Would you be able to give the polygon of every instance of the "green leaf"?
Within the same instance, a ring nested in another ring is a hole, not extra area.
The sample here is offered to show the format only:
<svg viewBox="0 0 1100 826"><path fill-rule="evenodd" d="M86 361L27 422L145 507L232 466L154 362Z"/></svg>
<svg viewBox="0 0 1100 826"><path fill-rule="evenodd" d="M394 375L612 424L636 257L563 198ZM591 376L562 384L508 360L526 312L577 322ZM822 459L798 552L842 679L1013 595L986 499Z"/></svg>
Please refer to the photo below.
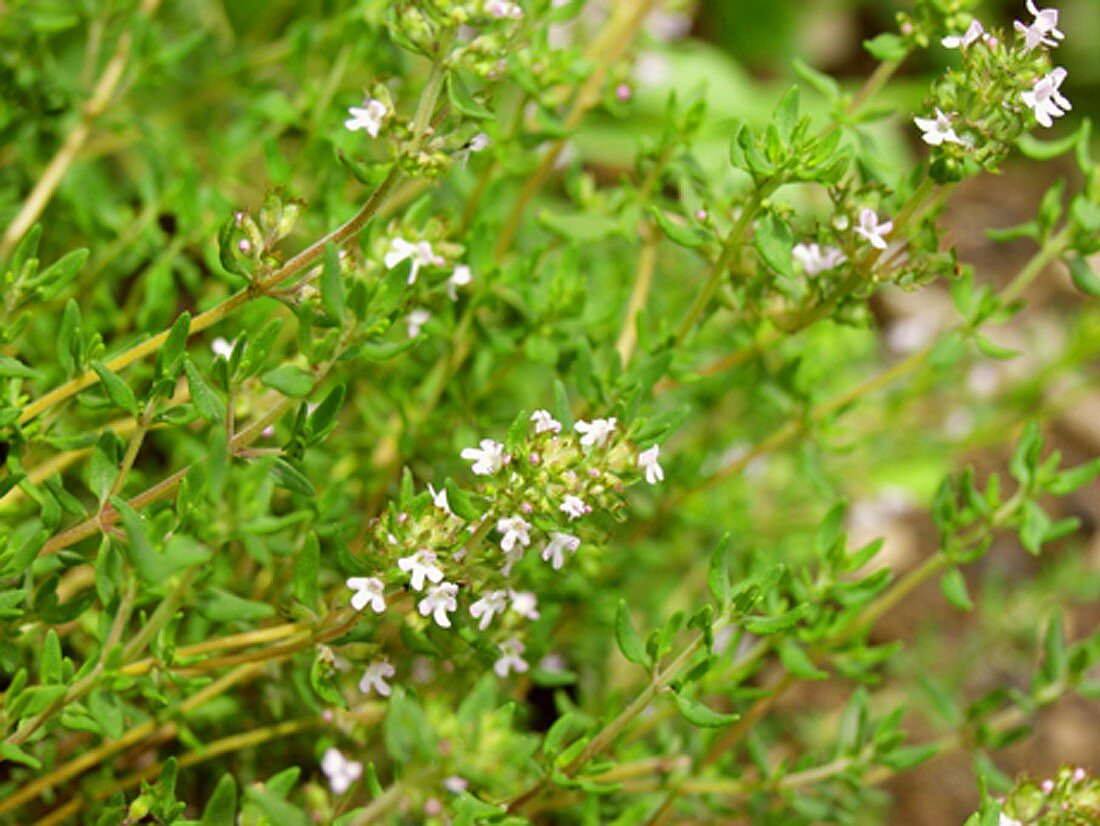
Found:
<svg viewBox="0 0 1100 826"><path fill-rule="evenodd" d="M122 736L125 724L121 707L115 695L103 689L99 689L90 694L88 700L89 715L100 724L109 737L117 739Z"/></svg>
<svg viewBox="0 0 1100 826"><path fill-rule="evenodd" d="M816 680L828 679L829 673L817 668L810 657L798 643L788 638L779 638L778 643L778 654L785 669L792 675L801 679Z"/></svg>
<svg viewBox="0 0 1100 826"><path fill-rule="evenodd" d="M126 383L106 366L103 362L97 360L92 362L92 368L99 377L107 396L114 405L136 415L138 411L138 404L134 393Z"/></svg>
<svg viewBox="0 0 1100 826"><path fill-rule="evenodd" d="M318 440L327 434L333 426L344 399L346 391L346 384L340 383L331 389L313 411L309 418L309 428L313 439Z"/></svg>
<svg viewBox="0 0 1100 826"><path fill-rule="evenodd" d="M793 609L777 616L761 617L746 617L743 621L745 629L754 634L761 636L776 634L784 632L794 627L802 617L808 607L805 603L797 606Z"/></svg>
<svg viewBox="0 0 1100 826"><path fill-rule="evenodd" d="M330 243L325 246L323 264L320 279L320 288L322 303L326 311L339 321L343 321L345 317L345 290L338 249L335 244Z"/></svg>
<svg viewBox="0 0 1100 826"><path fill-rule="evenodd" d="M313 822L302 809L288 802L281 797L263 787L251 786L245 790L246 797L261 810L271 820L267 822L281 826L314 826Z"/></svg>
<svg viewBox="0 0 1100 826"><path fill-rule="evenodd" d="M1063 470L1047 483L1045 489L1056 496L1063 496L1072 492L1090 482L1100 474L1100 457L1070 469Z"/></svg>
<svg viewBox="0 0 1100 826"><path fill-rule="evenodd" d="M286 489L304 496L311 497L315 495L316 490L308 478L301 471L285 458L279 457L271 467L270 474L277 484Z"/></svg>
<svg viewBox="0 0 1100 826"><path fill-rule="evenodd" d="M718 713L702 703L674 692L672 696L681 715L696 727L713 728L722 727L733 723L740 719L740 715L733 713Z"/></svg>
<svg viewBox="0 0 1100 826"><path fill-rule="evenodd" d="M5 741L0 741L0 757L1 759L21 764L36 771L40 770L42 766L41 762L36 758L26 752L16 744Z"/></svg>
<svg viewBox="0 0 1100 826"><path fill-rule="evenodd" d="M190 313L185 311L178 316L169 331L164 344L157 353L156 360L156 368L159 375L166 375L169 370L174 370L176 364L182 357L185 351L189 335L191 318Z"/></svg>
<svg viewBox="0 0 1100 826"><path fill-rule="evenodd" d="M1001 360L1006 360L1014 358L1019 355L1019 351L998 345L982 335L978 334L975 337L975 344L980 352L990 358Z"/></svg>
<svg viewBox="0 0 1100 826"><path fill-rule="evenodd" d="M319 542L315 533L311 532L307 536L296 562L295 569L294 589L295 597L307 607L316 608L319 601L319 589L318 582L320 563L320 555Z"/></svg>
<svg viewBox="0 0 1100 826"><path fill-rule="evenodd" d="M620 599L617 608L615 622L615 632L618 645L623 654L629 661L642 666L648 666L648 658L643 644L630 619L625 600Z"/></svg>
<svg viewBox="0 0 1100 826"><path fill-rule="evenodd" d="M724 608L729 601L730 597L731 586L728 565L728 550L731 539L731 534L727 532L722 538L711 555L708 568L708 586L711 593L714 597L719 608Z"/></svg>
<svg viewBox="0 0 1100 826"><path fill-rule="evenodd" d="M767 265L780 275L789 276L793 274L792 250L793 244L789 226L774 213L768 212L760 220L754 238L754 245Z"/></svg>
<svg viewBox="0 0 1100 826"><path fill-rule="evenodd" d="M961 571L956 567L950 567L941 578L941 590L949 603L960 610L969 611L975 606L969 596L967 585Z"/></svg>
<svg viewBox="0 0 1100 826"><path fill-rule="evenodd" d="M38 373L15 358L10 356L0 355L0 378L35 378Z"/></svg>
<svg viewBox="0 0 1100 826"><path fill-rule="evenodd" d="M1071 279L1076 288L1084 294L1094 298L1100 298L1100 276L1094 273L1087 259L1079 256L1064 259L1071 273Z"/></svg>
<svg viewBox="0 0 1100 826"><path fill-rule="evenodd" d="M772 116L772 121L775 125L784 144L789 143L798 121L800 98L800 91L798 85L793 85L786 92L775 107Z"/></svg>
<svg viewBox="0 0 1100 826"><path fill-rule="evenodd" d="M1026 500L1022 506L1023 519L1020 528L1020 539L1026 550L1033 555L1038 555L1051 527L1051 520L1042 508L1032 500Z"/></svg>
<svg viewBox="0 0 1100 826"><path fill-rule="evenodd" d="M882 33L872 39L863 41L864 48L876 59L880 61L899 61L905 58L908 52L908 47L905 40L901 36L890 33Z"/></svg>
<svg viewBox="0 0 1100 826"><path fill-rule="evenodd" d="M203 419L212 423L222 422L225 405L206 381L190 359L184 356L184 368L187 379L192 400Z"/></svg>
<svg viewBox="0 0 1100 826"><path fill-rule="evenodd" d="M581 212L569 214L558 213L542 210L538 215L538 221L544 227L567 240L586 243L604 240L610 236L620 233L622 228L619 220L608 216L589 212Z"/></svg>
<svg viewBox="0 0 1100 826"><path fill-rule="evenodd" d="M836 80L829 75L819 71L795 56L792 60L792 66L798 76L829 101L836 101L840 95L840 87Z"/></svg>
<svg viewBox="0 0 1100 826"><path fill-rule="evenodd" d="M197 603L197 610L203 617L214 622L253 621L273 616L276 612L272 606L266 603L245 599L222 589L208 586L202 593Z"/></svg>
<svg viewBox="0 0 1100 826"><path fill-rule="evenodd" d="M937 755L942 747L933 743L927 744L898 747L887 754L880 757L880 762L894 771L900 773L911 769Z"/></svg>
<svg viewBox="0 0 1100 826"><path fill-rule="evenodd" d="M264 374L261 378L261 382L265 385L280 392L289 397L300 398L307 396L313 388L314 380L312 374L294 365L285 364Z"/></svg>
<svg viewBox="0 0 1100 826"><path fill-rule="evenodd" d="M40 661L40 681L44 684L58 684L62 682L63 661L60 640L56 631L51 628L47 633L43 645Z"/></svg>
<svg viewBox="0 0 1100 826"><path fill-rule="evenodd" d="M650 213L657 222L661 229L672 242L680 246L688 248L697 248L705 244L708 239L707 234L695 226L686 226L671 220L657 207L650 207Z"/></svg>
<svg viewBox="0 0 1100 826"><path fill-rule="evenodd" d="M199 826L235 826L237 813L237 785L233 776L229 774L224 774L219 781L205 808Z"/></svg>
<svg viewBox="0 0 1100 826"><path fill-rule="evenodd" d="M479 120L495 120L495 114L481 105L471 94L457 72L452 71L447 74L447 91L449 100L457 111L469 117Z"/></svg>
<svg viewBox="0 0 1100 826"><path fill-rule="evenodd" d="M89 249L84 248L71 251L32 279L27 286L32 286L37 290L38 296L41 300L48 301L56 297L75 276L89 256Z"/></svg>

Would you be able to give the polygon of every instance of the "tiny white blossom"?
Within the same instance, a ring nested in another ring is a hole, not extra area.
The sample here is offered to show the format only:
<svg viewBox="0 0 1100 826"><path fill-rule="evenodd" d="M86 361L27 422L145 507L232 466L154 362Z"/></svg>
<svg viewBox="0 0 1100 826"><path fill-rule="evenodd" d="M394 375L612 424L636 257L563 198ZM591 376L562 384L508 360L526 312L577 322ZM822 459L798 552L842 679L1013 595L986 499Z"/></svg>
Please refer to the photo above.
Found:
<svg viewBox="0 0 1100 826"><path fill-rule="evenodd" d="M510 672L522 673L528 670L528 664L521 656L525 649L525 644L513 637L498 645L501 652L501 656L494 665L494 671L502 678L507 677Z"/></svg>
<svg viewBox="0 0 1100 826"><path fill-rule="evenodd" d="M984 28L978 19L973 19L969 25L966 31L963 35L951 35L944 37L941 41L942 45L948 48L965 48L979 39L984 33Z"/></svg>
<svg viewBox="0 0 1100 826"><path fill-rule="evenodd" d="M468 161L471 154L479 153L489 146L491 141L488 135L483 132L479 132L463 145L456 153L456 157L465 165Z"/></svg>
<svg viewBox="0 0 1100 826"><path fill-rule="evenodd" d="M457 287L469 285L472 281L472 273L470 267L466 265L457 265L448 280L446 286L447 296L453 301L457 301Z"/></svg>
<svg viewBox="0 0 1100 826"><path fill-rule="evenodd" d="M928 118L914 117L914 122L922 132L922 140L934 147L945 143L953 143L964 145L964 142L955 132L951 122L950 116L944 114L940 109L935 108L935 118Z"/></svg>
<svg viewBox="0 0 1100 826"><path fill-rule="evenodd" d="M404 572L410 575L411 585L416 592L422 590L426 579L433 583L439 583L443 578L443 572L437 565L437 555L429 549L421 549L411 555L398 559L398 567Z"/></svg>
<svg viewBox="0 0 1100 826"><path fill-rule="evenodd" d="M523 547L527 547L530 543L529 531L532 525L520 516L500 518L497 522L496 528L502 535L500 546L505 553L511 553L517 542Z"/></svg>
<svg viewBox="0 0 1100 826"><path fill-rule="evenodd" d="M653 445L652 447L640 453L638 457L638 468L644 471L646 482L652 485L664 480L664 472L658 462L660 449L658 445Z"/></svg>
<svg viewBox="0 0 1100 826"><path fill-rule="evenodd" d="M365 694L369 694L372 690L383 697L389 697L391 693L391 686L385 681L396 673L394 667L387 659L383 659L369 663L358 685L360 691Z"/></svg>
<svg viewBox="0 0 1100 826"><path fill-rule="evenodd" d="M416 308L406 318L406 322L408 338L415 338L420 335L422 329L430 320L432 316L430 312L422 308Z"/></svg>
<svg viewBox="0 0 1100 826"><path fill-rule="evenodd" d="M512 611L530 620L535 620L539 618L539 613L537 609L537 596L532 592L522 592L510 591L509 595L512 601L511 608Z"/></svg>
<svg viewBox="0 0 1100 826"><path fill-rule="evenodd" d="M443 786L449 791L454 794L460 794L468 788L469 782L460 776L456 775L452 775L443 780Z"/></svg>
<svg viewBox="0 0 1100 826"><path fill-rule="evenodd" d="M431 483L428 483L428 490L434 506L438 509L443 511L449 515L454 515L449 504L447 491L445 487L436 490Z"/></svg>
<svg viewBox="0 0 1100 826"><path fill-rule="evenodd" d="M1034 110L1037 121L1042 125L1049 128L1053 125L1053 118L1060 117L1072 108L1070 102L1058 91L1067 74L1066 70L1062 67L1057 67L1048 74L1036 81L1031 91L1025 91L1021 95L1025 103Z"/></svg>
<svg viewBox="0 0 1100 826"><path fill-rule="evenodd" d="M386 607L384 595L384 583L376 577L351 577L346 580L347 587L356 591L351 595L350 603L354 610L361 611L368 605L377 613L382 613Z"/></svg>
<svg viewBox="0 0 1100 826"><path fill-rule="evenodd" d="M451 623L448 613L457 610L456 596L458 585L448 582L443 582L430 588L427 594L418 604L418 610L421 615L426 617L431 613L436 624L443 628L451 628Z"/></svg>
<svg viewBox="0 0 1100 826"><path fill-rule="evenodd" d="M1022 822L1002 813L999 815L998 826L1023 826Z"/></svg>
<svg viewBox="0 0 1100 826"><path fill-rule="evenodd" d="M590 422L583 420L577 421L574 426L577 432L583 434L580 442L583 447L602 446L615 430L617 419L612 417L607 419L595 419Z"/></svg>
<svg viewBox="0 0 1100 826"><path fill-rule="evenodd" d="M328 748L322 757L321 766L322 771L328 779L331 791L335 794L342 794L362 775L363 767L361 763L347 759L337 748Z"/></svg>
<svg viewBox="0 0 1100 826"><path fill-rule="evenodd" d="M538 409L531 415L530 420L535 426L535 433L540 434L546 432L550 432L556 434L560 432L562 428L561 423L554 419L550 412L543 409Z"/></svg>
<svg viewBox="0 0 1100 826"><path fill-rule="evenodd" d="M379 100L371 99L366 102L363 107L350 107L348 111L352 117L345 121L345 127L351 131L363 129L373 138L378 137L383 121L389 112L387 106Z"/></svg>
<svg viewBox="0 0 1100 826"><path fill-rule="evenodd" d="M507 593L503 590L495 590L486 594L471 605L469 609L470 613L474 618L479 620L478 626L483 632L487 628L495 615L504 611L507 606L506 599Z"/></svg>
<svg viewBox="0 0 1100 826"><path fill-rule="evenodd" d="M505 457L502 444L490 439L484 439L479 442L480 448L467 448L461 451L461 458L473 461L472 472L476 475L492 475L502 468L505 462Z"/></svg>
<svg viewBox="0 0 1100 826"><path fill-rule="evenodd" d="M823 247L816 243L799 243L792 249L792 257L800 263L806 275L813 277L823 272L833 269L848 259L839 248L829 246Z"/></svg>
<svg viewBox="0 0 1100 826"><path fill-rule="evenodd" d="M411 286L416 280L421 266L440 266L445 263L443 258L435 254L430 243L426 241L414 243L399 237L391 239L389 251L384 255L384 264L387 269L393 269L406 260L411 260L411 267L407 282Z"/></svg>
<svg viewBox="0 0 1100 826"><path fill-rule="evenodd" d="M1041 44L1050 47L1055 47L1059 45L1058 41L1064 39L1064 33L1057 28L1059 15L1058 10L1053 8L1038 10L1033 0L1027 0L1026 6L1034 18L1033 22L1028 26L1019 21L1014 21L1014 28L1025 37L1025 48L1029 51Z"/></svg>
<svg viewBox="0 0 1100 826"><path fill-rule="evenodd" d="M485 4L485 11L492 16L498 19L522 19L523 15L523 11L518 4L507 0L487 0Z"/></svg>
<svg viewBox="0 0 1100 826"><path fill-rule="evenodd" d="M893 228L893 221L886 221L879 223L876 213L872 209L866 208L861 210L859 224L853 231L865 238L873 247L886 250L887 244L885 237Z"/></svg>
<svg viewBox="0 0 1100 826"><path fill-rule="evenodd" d="M578 537L563 532L551 532L550 540L541 552L542 561L549 561L552 568L556 570L561 568L564 562L564 552L575 553L579 547L580 541Z"/></svg>
<svg viewBox="0 0 1100 826"><path fill-rule="evenodd" d="M565 496L559 510L567 515L571 521L581 517L590 512L591 509L580 497L570 494Z"/></svg>
<svg viewBox="0 0 1100 826"><path fill-rule="evenodd" d="M221 337L216 337L211 344L211 350L215 357L219 357L228 360L232 355L234 348L234 344Z"/></svg>

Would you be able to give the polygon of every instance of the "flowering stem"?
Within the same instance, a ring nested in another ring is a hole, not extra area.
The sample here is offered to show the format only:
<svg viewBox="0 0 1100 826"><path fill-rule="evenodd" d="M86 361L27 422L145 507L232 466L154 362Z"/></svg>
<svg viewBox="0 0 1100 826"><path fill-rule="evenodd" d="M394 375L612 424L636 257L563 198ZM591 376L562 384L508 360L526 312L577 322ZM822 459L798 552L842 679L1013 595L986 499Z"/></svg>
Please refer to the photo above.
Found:
<svg viewBox="0 0 1100 826"><path fill-rule="evenodd" d="M133 29L127 29L120 36L114 53L105 67L88 101L81 107L80 118L75 126L67 135L64 142L52 158L23 204L19 212L6 229L0 243L0 258L6 258L42 213L65 174L87 141L94 123L106 110L123 76L133 45ZM156 12L161 0L142 0L137 14L149 18Z"/></svg>
<svg viewBox="0 0 1100 826"><path fill-rule="evenodd" d="M758 185L728 234L720 255L708 274L702 289L697 295L686 316L676 333L676 340L681 341L687 336L709 304L723 277L728 271L744 242L745 232L755 218L762 204L782 182L780 177L771 177Z"/></svg>
<svg viewBox="0 0 1100 826"><path fill-rule="evenodd" d="M576 774L587 762L607 748L632 721L644 711L653 700L687 665L703 646L705 639L703 635L699 635L663 670L655 672L650 682L626 708L592 738L581 752L568 764L560 770L563 775L570 777ZM550 780L543 779L510 802L507 807L508 813L515 813L524 809L550 786ZM715 623L714 631L722 625L720 621Z"/></svg>
<svg viewBox="0 0 1100 826"><path fill-rule="evenodd" d="M656 4L657 0L636 0L618 4L607 25L587 50L584 58L597 61L594 69L579 89L563 122L565 131L572 131L580 124L586 114L599 102L602 85L611 66L621 57L635 37L645 18ZM511 247L526 207L539 190L560 156L565 144L565 138L558 138L547 150L535 171L529 176L515 203L508 220L503 227L494 248L494 260L500 262Z"/></svg>

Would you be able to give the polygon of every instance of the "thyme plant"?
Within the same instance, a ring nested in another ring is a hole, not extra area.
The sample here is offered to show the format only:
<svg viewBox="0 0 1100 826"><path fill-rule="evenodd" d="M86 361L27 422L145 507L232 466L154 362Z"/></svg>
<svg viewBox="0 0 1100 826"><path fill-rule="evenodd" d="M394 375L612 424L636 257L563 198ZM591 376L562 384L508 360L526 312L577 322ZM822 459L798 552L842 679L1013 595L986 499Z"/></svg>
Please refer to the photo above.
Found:
<svg viewBox="0 0 1100 826"><path fill-rule="evenodd" d="M1011 29L983 22L973 0L916 0L865 47L876 67L861 82L841 82L797 59L791 87L688 82L730 64L687 38L693 5L655 0L343 0L329 3L15 2L0 4L2 303L0 319L0 822L24 824L593 823L875 823L888 816L884 784L953 753L970 756L973 824L1098 823L1100 792L1086 765L1040 766L1017 780L999 766L999 750L1026 735L1043 709L1100 694L1100 636L1073 619L1099 593L1072 498L1100 472L1088 450L1063 458L1052 421L1095 389L1100 193L1089 125L1066 96L1061 13L1028 0ZM985 227L1030 256L1012 273L975 266L957 255L943 211L963 188L1002 172L1056 165L1061 175L1018 227ZM884 301L911 306L940 291L953 301L950 320L882 339ZM1071 279L1052 341L1033 331L1035 283ZM924 526L908 556L890 550L901 528L882 513L909 513ZM916 95L898 72L922 59L944 68ZM965 467L979 447L1006 455L1004 469Z"/></svg>

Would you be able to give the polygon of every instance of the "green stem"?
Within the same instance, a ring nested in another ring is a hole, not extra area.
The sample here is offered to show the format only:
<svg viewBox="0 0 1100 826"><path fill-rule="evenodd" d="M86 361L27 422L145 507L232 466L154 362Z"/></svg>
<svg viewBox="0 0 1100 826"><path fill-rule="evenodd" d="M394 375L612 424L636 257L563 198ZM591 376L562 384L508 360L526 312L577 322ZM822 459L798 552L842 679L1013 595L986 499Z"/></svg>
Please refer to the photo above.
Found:
<svg viewBox="0 0 1100 826"><path fill-rule="evenodd" d="M697 295L686 316L677 331L676 340L681 342L692 329L708 305L722 278L726 274L743 244L745 232L757 215L762 204L782 182L777 178L769 178L757 187L728 234L721 253L709 273L701 291Z"/></svg>

